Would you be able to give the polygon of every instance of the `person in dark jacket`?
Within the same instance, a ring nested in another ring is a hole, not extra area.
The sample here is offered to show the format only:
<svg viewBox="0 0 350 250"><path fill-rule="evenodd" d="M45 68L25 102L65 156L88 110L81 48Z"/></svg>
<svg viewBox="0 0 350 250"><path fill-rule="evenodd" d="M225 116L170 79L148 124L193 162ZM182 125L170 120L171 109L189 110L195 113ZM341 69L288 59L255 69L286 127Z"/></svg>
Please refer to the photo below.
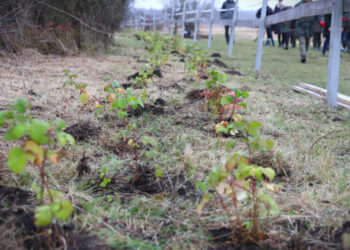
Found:
<svg viewBox="0 0 350 250"><path fill-rule="evenodd" d="M279 47L282 47L283 46L282 39L281 24L277 24L273 26L273 28L275 32L276 35L277 33L278 39ZM276 5L274 10L274 14L281 12L284 8L284 7L282 3L283 0L279 0L278 4Z"/></svg>
<svg viewBox="0 0 350 250"><path fill-rule="evenodd" d="M323 31L323 35L325 39L322 52L322 56L325 56L326 54L327 49L328 51L330 40L330 31L332 15L330 14L325 15L323 22L322 20L321 22L321 26L322 26L324 30Z"/></svg>
<svg viewBox="0 0 350 250"><path fill-rule="evenodd" d="M266 46L270 45L270 40L272 45L272 46L276 46L275 45L272 33L272 28L271 26L267 26L266 28L267 36L267 40L265 44ZM266 16L268 16L274 14L272 8L268 6L267 7L267 11ZM261 10L262 10L261 8L257 11L256 16L256 17L260 19L261 15Z"/></svg>
<svg viewBox="0 0 350 250"><path fill-rule="evenodd" d="M313 49L316 50L321 50L321 38L322 28L319 19L316 19L313 26Z"/></svg>
<svg viewBox="0 0 350 250"><path fill-rule="evenodd" d="M222 10L227 10L229 11L224 11L220 12L221 19L228 20L232 20L234 13L234 11L233 10L229 10L235 8L235 1L231 0L227 0L223 3L222 8ZM229 30L230 26L229 25L225 25L225 36L227 44L229 44L230 38Z"/></svg>
<svg viewBox="0 0 350 250"><path fill-rule="evenodd" d="M282 42L282 45L285 50L288 50L289 46L289 40L291 32L291 21L286 21L288 22L281 23ZM290 6L286 7L284 7L282 11L283 11L293 8Z"/></svg>
<svg viewBox="0 0 350 250"><path fill-rule="evenodd" d="M301 61L302 63L306 63L306 56L308 49L310 40L310 36L311 38L313 34L312 30L315 20L319 17L315 16L313 17L308 17L296 20L295 23L295 33L296 37L299 41L299 48L301 57ZM298 3L294 6L297 7L303 5L306 3L311 2L311 0L303 0Z"/></svg>

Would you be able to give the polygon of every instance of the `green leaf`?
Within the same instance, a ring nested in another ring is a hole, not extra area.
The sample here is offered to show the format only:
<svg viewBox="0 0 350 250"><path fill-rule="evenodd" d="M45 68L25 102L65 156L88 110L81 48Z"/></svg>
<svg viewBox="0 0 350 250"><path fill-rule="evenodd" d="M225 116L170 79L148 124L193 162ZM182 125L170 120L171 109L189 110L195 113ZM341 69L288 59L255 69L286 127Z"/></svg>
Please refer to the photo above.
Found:
<svg viewBox="0 0 350 250"><path fill-rule="evenodd" d="M225 146L226 146L226 151L229 152L230 152L235 148L237 141L228 141Z"/></svg>
<svg viewBox="0 0 350 250"><path fill-rule="evenodd" d="M154 156L154 151L146 151L145 154L147 159L152 159Z"/></svg>
<svg viewBox="0 0 350 250"><path fill-rule="evenodd" d="M228 175L228 174L224 169L220 168L219 168L212 172L211 172L206 181L207 185L211 187L216 187L218 183L225 179Z"/></svg>
<svg viewBox="0 0 350 250"><path fill-rule="evenodd" d="M257 179L259 182L262 178L262 170L259 168L252 168L251 175Z"/></svg>
<svg viewBox="0 0 350 250"><path fill-rule="evenodd" d="M83 94L80 95L80 100L84 103L86 103L88 100L88 96L87 95L83 93Z"/></svg>
<svg viewBox="0 0 350 250"><path fill-rule="evenodd" d="M73 207L70 201L61 201L57 204L59 205L57 210L53 210L54 214L57 218L62 220L67 219L72 215L73 211Z"/></svg>
<svg viewBox="0 0 350 250"><path fill-rule="evenodd" d="M21 148L13 148L8 154L8 158L7 165L11 170L17 174L18 174L23 171L27 163L26 154Z"/></svg>
<svg viewBox="0 0 350 250"><path fill-rule="evenodd" d="M49 127L49 124L46 122L41 121L37 120L31 120L29 125L28 126L28 133L31 139L37 143L41 145L47 143L49 140L48 136L46 134Z"/></svg>
<svg viewBox="0 0 350 250"><path fill-rule="evenodd" d="M50 224L52 222L53 216L51 209L52 208L48 205L44 205L46 206L41 206L36 208L35 211L35 224L39 226L46 226Z"/></svg>
<svg viewBox="0 0 350 250"><path fill-rule="evenodd" d="M265 176L269 178L269 179L271 182L274 178L276 174L274 170L271 168L260 168L262 172Z"/></svg>
<svg viewBox="0 0 350 250"><path fill-rule="evenodd" d="M155 176L158 177L163 177L164 176L164 172L162 168L160 166L156 165L155 168Z"/></svg>
<svg viewBox="0 0 350 250"><path fill-rule="evenodd" d="M25 113L27 109L28 108L30 107L29 103L23 98L19 98L13 105L14 109L20 113Z"/></svg>
<svg viewBox="0 0 350 250"><path fill-rule="evenodd" d="M75 144L75 140L74 137L67 133L63 132L58 132L60 133L57 133L58 140L61 147L65 147L67 143L67 141L70 145L74 145Z"/></svg>
<svg viewBox="0 0 350 250"><path fill-rule="evenodd" d="M104 188L111 182L111 179L105 178L104 178L102 183L99 185Z"/></svg>
<svg viewBox="0 0 350 250"><path fill-rule="evenodd" d="M66 126L65 122L64 122L61 120L57 120L57 124L56 122L57 126L57 131L59 132L63 130Z"/></svg>
<svg viewBox="0 0 350 250"><path fill-rule="evenodd" d="M27 124L19 124L14 127L10 128L6 134L4 135L4 139L9 141L14 140L16 140L22 137L27 134Z"/></svg>
<svg viewBox="0 0 350 250"><path fill-rule="evenodd" d="M221 99L221 105L224 105L222 106L233 103L234 99L234 97L232 96L223 96Z"/></svg>
<svg viewBox="0 0 350 250"><path fill-rule="evenodd" d="M11 111L0 111L0 127L4 126L5 122L5 119L8 118L8 113Z"/></svg>
<svg viewBox="0 0 350 250"><path fill-rule="evenodd" d="M269 151L272 150L273 146L274 146L274 142L270 140L265 140L267 141L261 141L260 144L262 147Z"/></svg>
<svg viewBox="0 0 350 250"><path fill-rule="evenodd" d="M259 135L260 129L262 125L262 124L256 121L254 121L250 123L248 128L248 132L250 135L257 136Z"/></svg>

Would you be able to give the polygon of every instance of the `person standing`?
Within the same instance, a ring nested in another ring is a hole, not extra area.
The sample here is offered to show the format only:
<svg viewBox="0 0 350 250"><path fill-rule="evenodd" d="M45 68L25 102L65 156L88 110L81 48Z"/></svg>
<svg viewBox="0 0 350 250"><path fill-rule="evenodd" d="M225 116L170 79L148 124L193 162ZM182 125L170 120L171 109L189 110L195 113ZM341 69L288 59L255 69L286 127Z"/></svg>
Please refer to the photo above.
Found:
<svg viewBox="0 0 350 250"><path fill-rule="evenodd" d="M291 30L291 21L288 21L281 24L282 41L282 45L285 50L288 50L289 46L289 42ZM283 11L293 8L290 6L286 7L284 7L282 11Z"/></svg>
<svg viewBox="0 0 350 250"><path fill-rule="evenodd" d="M271 26L267 26L266 28L267 36L267 42L266 40L265 46L271 45L270 44L271 41L272 46L276 46L275 45L272 33L272 28ZM266 16L268 16L274 14L272 8L268 6L267 5L267 9ZM257 11L256 16L256 17L260 19L261 15L261 8Z"/></svg>
<svg viewBox="0 0 350 250"><path fill-rule="evenodd" d="M273 26L273 28L275 32L276 35L277 33L278 39L279 47L282 47L283 46L282 39L281 24L277 24ZM281 12L284 8L284 7L282 3L283 0L279 0L278 4L276 5L274 10L274 14Z"/></svg>
<svg viewBox="0 0 350 250"><path fill-rule="evenodd" d="M321 50L321 39L322 27L318 18L317 20L315 20L313 27L313 49L316 50Z"/></svg>
<svg viewBox="0 0 350 250"><path fill-rule="evenodd" d="M323 35L325 39L322 52L322 56L326 56L326 51L328 50L330 41L330 33L331 21L332 15L330 14L325 15L323 22L322 20L321 22L321 26L322 26L324 30L323 31Z"/></svg>
<svg viewBox="0 0 350 250"><path fill-rule="evenodd" d="M299 48L300 52L301 60L302 63L306 63L307 55L308 47L309 49L310 37L312 36L313 30L312 32L313 25L316 19L318 19L317 16L315 17L310 17L299 19L295 21L295 33L296 37L299 41ZM311 0L303 0L298 3L294 6L297 7L303 5L306 3L311 2Z"/></svg>
<svg viewBox="0 0 350 250"><path fill-rule="evenodd" d="M225 11L220 12L221 19L226 20L232 20L234 13L235 12L231 9L235 8L235 1L231 0L226 0L223 4L221 9ZM225 25L225 36L227 44L229 44L230 38L229 30L230 26L231 25Z"/></svg>

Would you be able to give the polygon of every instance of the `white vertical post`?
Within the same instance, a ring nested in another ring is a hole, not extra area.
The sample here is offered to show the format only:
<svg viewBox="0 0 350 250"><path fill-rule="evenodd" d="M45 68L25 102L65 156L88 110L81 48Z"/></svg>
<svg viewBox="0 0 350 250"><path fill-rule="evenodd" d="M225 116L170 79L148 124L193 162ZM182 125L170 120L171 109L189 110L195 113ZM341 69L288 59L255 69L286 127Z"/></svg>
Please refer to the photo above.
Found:
<svg viewBox="0 0 350 250"><path fill-rule="evenodd" d="M184 3L183 9L182 24L182 29L181 38L184 39L185 27L186 11L186 5L187 1L185 0Z"/></svg>
<svg viewBox="0 0 350 250"><path fill-rule="evenodd" d="M146 19L146 15L145 13L143 17L144 19L143 20L144 30L146 30L147 26Z"/></svg>
<svg viewBox="0 0 350 250"><path fill-rule="evenodd" d="M255 69L256 72L259 72L261 67L262 53L263 49L264 35L265 27L265 23L267 8L267 0L263 0L262 8L261 11L260 22L259 31L258 42L256 58Z"/></svg>
<svg viewBox="0 0 350 250"><path fill-rule="evenodd" d="M228 56L231 57L232 55L233 45L234 41L235 29L236 23L238 16L238 8L239 0L236 0L235 5L234 13L233 15L231 27L230 39L229 43L229 47Z"/></svg>
<svg viewBox="0 0 350 250"><path fill-rule="evenodd" d="M136 31L138 32L140 29L140 16L141 15L137 14L137 27Z"/></svg>
<svg viewBox="0 0 350 250"><path fill-rule="evenodd" d="M338 101L337 102L338 90L339 77L340 61L341 37L342 22L343 6L343 0L332 0L332 13L330 41L330 48L328 68L327 94L326 96L328 104L331 108L336 109Z"/></svg>
<svg viewBox="0 0 350 250"><path fill-rule="evenodd" d="M198 0L197 3L197 11L196 15L195 26L193 38L193 43L196 43L197 39L198 28L199 24L200 8L200 0Z"/></svg>
<svg viewBox="0 0 350 250"><path fill-rule="evenodd" d="M175 1L172 5L171 21L171 38L173 38L174 32L174 21L175 7Z"/></svg>
<svg viewBox="0 0 350 250"><path fill-rule="evenodd" d="M155 12L156 11L152 10L153 14L153 32L157 31L156 30L156 23L155 16Z"/></svg>
<svg viewBox="0 0 350 250"><path fill-rule="evenodd" d="M167 29L166 31L167 27L167 8L165 8L164 13L164 19L163 17L164 24L163 31L163 35L166 36Z"/></svg>
<svg viewBox="0 0 350 250"><path fill-rule="evenodd" d="M137 33L137 18L135 15L134 22L134 29Z"/></svg>
<svg viewBox="0 0 350 250"><path fill-rule="evenodd" d="M208 42L208 46L209 50L211 48L212 38L212 32L214 20L215 4L215 0L212 0L211 3L211 11L210 24L209 31Z"/></svg>

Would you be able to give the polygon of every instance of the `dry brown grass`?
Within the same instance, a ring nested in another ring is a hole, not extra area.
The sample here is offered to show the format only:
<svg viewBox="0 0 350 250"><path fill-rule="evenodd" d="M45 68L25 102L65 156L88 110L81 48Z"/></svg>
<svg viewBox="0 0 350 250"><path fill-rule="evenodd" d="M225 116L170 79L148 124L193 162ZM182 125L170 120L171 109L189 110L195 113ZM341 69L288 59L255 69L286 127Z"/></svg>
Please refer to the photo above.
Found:
<svg viewBox="0 0 350 250"><path fill-rule="evenodd" d="M107 203L75 179L76 173L75 169L84 152L90 159L92 174L88 177L97 177L102 165L108 166L111 175L125 170L125 166L132 162L132 156L127 154L120 158L105 151L102 146L113 139L118 130L116 125L96 118L81 105L76 91L69 87L61 87L65 79L62 70L67 69L78 75L78 80L87 84L87 90L101 99L103 95L103 77L110 76L123 84L128 76L141 68L135 56L140 56L142 45L136 49L121 47L115 49L123 55L88 55L84 54L74 57L44 56L30 50L23 55L8 55L4 58L0 58L0 86L2 90L0 94L0 109L4 109L18 97L26 97L33 106L40 107L33 114L44 121L60 117L70 125L83 121L89 121L101 129L101 135L86 143L79 143L56 168L50 167L50 184L68 192L75 204L82 203L86 205L86 212L73 218L76 223L91 231L100 231L112 246L124 245L136 247L146 243L152 246L194 248L209 247L212 243L208 242L206 228L226 225L227 221L223 211L217 208L217 204L212 204L205 210L204 217L197 216L194 208L200 199L200 192L190 199L175 195L154 196L112 193L124 202ZM245 76L230 76L227 83L231 87L249 87L248 109L242 113L246 119L259 121L264 124L263 135L276 141L275 157L271 162L282 173L288 171L288 178L276 179L284 187L274 197L281 209L281 215L272 220L286 225L300 218L319 225L339 225L347 218L350 199L349 185L346 172L350 168L348 151L350 143L349 130L349 114L343 111L331 111L319 100L295 93L283 84L268 75L263 75L256 79L249 69L241 68ZM150 103L159 97L166 99L168 115L158 116L149 114L131 119L139 125L139 133L147 133L157 138L162 147L154 163L162 166L165 172L173 171L187 174L192 183L205 179L213 166L222 164L226 155L225 144L229 139L218 137L214 134L214 116L203 111L203 102L191 102L184 97L192 89L203 88L204 82L197 81L191 82L184 78L183 63L178 62L178 58L173 57L169 65L162 68L164 77L145 89ZM342 133L335 133L321 140L310 150L316 139L330 131L344 129ZM0 153L5 155L13 144L0 139L1 145ZM129 36L120 36L119 43L134 42ZM169 87L175 82L185 90L181 91ZM112 226L113 230L101 224L101 217ZM331 122L336 115L342 119L341 123ZM269 163L265 156L261 156L258 160L264 163ZM249 31L246 38L252 38L254 31ZM38 95L27 94L31 90ZM238 145L237 151L241 149L243 145ZM229 59L224 58L225 62L230 63ZM12 180L5 180L7 185ZM147 208L145 212L139 208Z"/></svg>

